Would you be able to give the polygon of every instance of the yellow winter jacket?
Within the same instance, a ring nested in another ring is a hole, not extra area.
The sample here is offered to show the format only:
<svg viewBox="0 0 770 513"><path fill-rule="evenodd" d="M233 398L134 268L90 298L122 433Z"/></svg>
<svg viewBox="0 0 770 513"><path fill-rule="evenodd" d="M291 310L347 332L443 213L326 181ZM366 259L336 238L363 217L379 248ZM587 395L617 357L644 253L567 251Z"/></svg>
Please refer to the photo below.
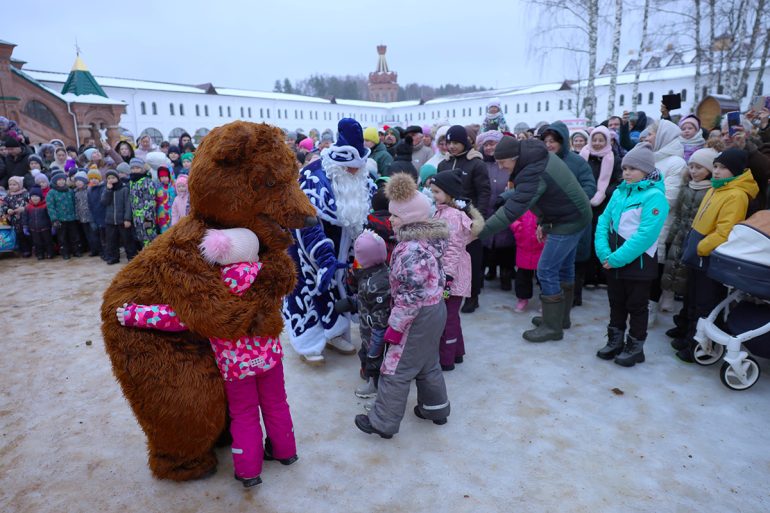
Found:
<svg viewBox="0 0 770 513"><path fill-rule="evenodd" d="M733 226L745 219L749 201L757 196L759 188L751 172L748 169L734 180L717 189L711 188L706 194L701 203L692 225L693 229L705 237L697 243L697 255L702 256L709 256L713 250L726 241Z"/></svg>

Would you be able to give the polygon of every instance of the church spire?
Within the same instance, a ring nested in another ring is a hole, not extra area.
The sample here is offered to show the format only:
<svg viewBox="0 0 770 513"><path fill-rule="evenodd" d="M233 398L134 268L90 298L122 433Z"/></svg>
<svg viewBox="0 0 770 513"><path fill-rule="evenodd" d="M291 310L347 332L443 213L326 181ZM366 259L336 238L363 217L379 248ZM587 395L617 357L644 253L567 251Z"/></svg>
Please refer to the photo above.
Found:
<svg viewBox="0 0 770 513"><path fill-rule="evenodd" d="M62 89L62 94L72 93L76 95L97 95L107 97L107 95L90 72L79 54L79 49L76 45L76 59L73 65L70 73Z"/></svg>

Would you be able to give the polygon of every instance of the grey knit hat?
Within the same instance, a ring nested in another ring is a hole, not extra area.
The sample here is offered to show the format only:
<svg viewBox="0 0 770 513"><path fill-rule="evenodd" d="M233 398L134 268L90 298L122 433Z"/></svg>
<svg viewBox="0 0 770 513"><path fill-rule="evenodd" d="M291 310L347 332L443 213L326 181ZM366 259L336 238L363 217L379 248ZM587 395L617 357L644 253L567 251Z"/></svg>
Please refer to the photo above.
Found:
<svg viewBox="0 0 770 513"><path fill-rule="evenodd" d="M637 169L641 171L646 175L651 174L655 169L655 160L651 144L644 142L638 144L626 154L622 161L622 168L628 167Z"/></svg>
<svg viewBox="0 0 770 513"><path fill-rule="evenodd" d="M496 147L494 153L494 159L499 160L510 158L518 158L520 151L520 141L513 137L505 135L501 138Z"/></svg>
<svg viewBox="0 0 770 513"><path fill-rule="evenodd" d="M140 167L144 169L145 163L143 159L136 157L130 159L129 165L131 168L136 167Z"/></svg>

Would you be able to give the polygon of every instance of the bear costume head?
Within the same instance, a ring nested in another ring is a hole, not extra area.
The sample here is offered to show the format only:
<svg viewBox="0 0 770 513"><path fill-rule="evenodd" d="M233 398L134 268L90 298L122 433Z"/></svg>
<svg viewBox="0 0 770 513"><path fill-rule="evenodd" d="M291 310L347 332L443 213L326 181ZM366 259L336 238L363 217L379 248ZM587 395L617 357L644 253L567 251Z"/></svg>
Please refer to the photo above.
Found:
<svg viewBox="0 0 770 513"><path fill-rule="evenodd" d="M104 294L102 309L102 333L115 375L148 440L149 466L156 477L182 481L204 477L216 469L215 443L226 428L226 404L222 382L208 338L236 339L246 334L278 337L283 329L281 310L283 297L295 288L296 268L286 249L293 243L289 230L316 223L316 211L299 187L294 158L277 127L238 121L212 130L197 149L189 179L190 213L139 253L115 278ZM260 278L242 296L232 294L221 280L220 267L204 258L199 247L209 229L248 228L259 239ZM189 330L175 333L121 326L114 312L125 303L170 305Z"/></svg>

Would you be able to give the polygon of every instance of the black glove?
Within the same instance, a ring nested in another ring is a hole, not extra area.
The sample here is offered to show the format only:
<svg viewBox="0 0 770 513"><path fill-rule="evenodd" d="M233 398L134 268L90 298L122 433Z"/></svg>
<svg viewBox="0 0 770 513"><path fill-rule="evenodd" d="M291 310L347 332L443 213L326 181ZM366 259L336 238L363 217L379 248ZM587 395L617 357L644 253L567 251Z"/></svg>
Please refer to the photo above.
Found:
<svg viewBox="0 0 770 513"><path fill-rule="evenodd" d="M353 312L357 310L355 302L350 298L342 298L344 299L337 300L334 305L334 309L336 313L342 313Z"/></svg>

